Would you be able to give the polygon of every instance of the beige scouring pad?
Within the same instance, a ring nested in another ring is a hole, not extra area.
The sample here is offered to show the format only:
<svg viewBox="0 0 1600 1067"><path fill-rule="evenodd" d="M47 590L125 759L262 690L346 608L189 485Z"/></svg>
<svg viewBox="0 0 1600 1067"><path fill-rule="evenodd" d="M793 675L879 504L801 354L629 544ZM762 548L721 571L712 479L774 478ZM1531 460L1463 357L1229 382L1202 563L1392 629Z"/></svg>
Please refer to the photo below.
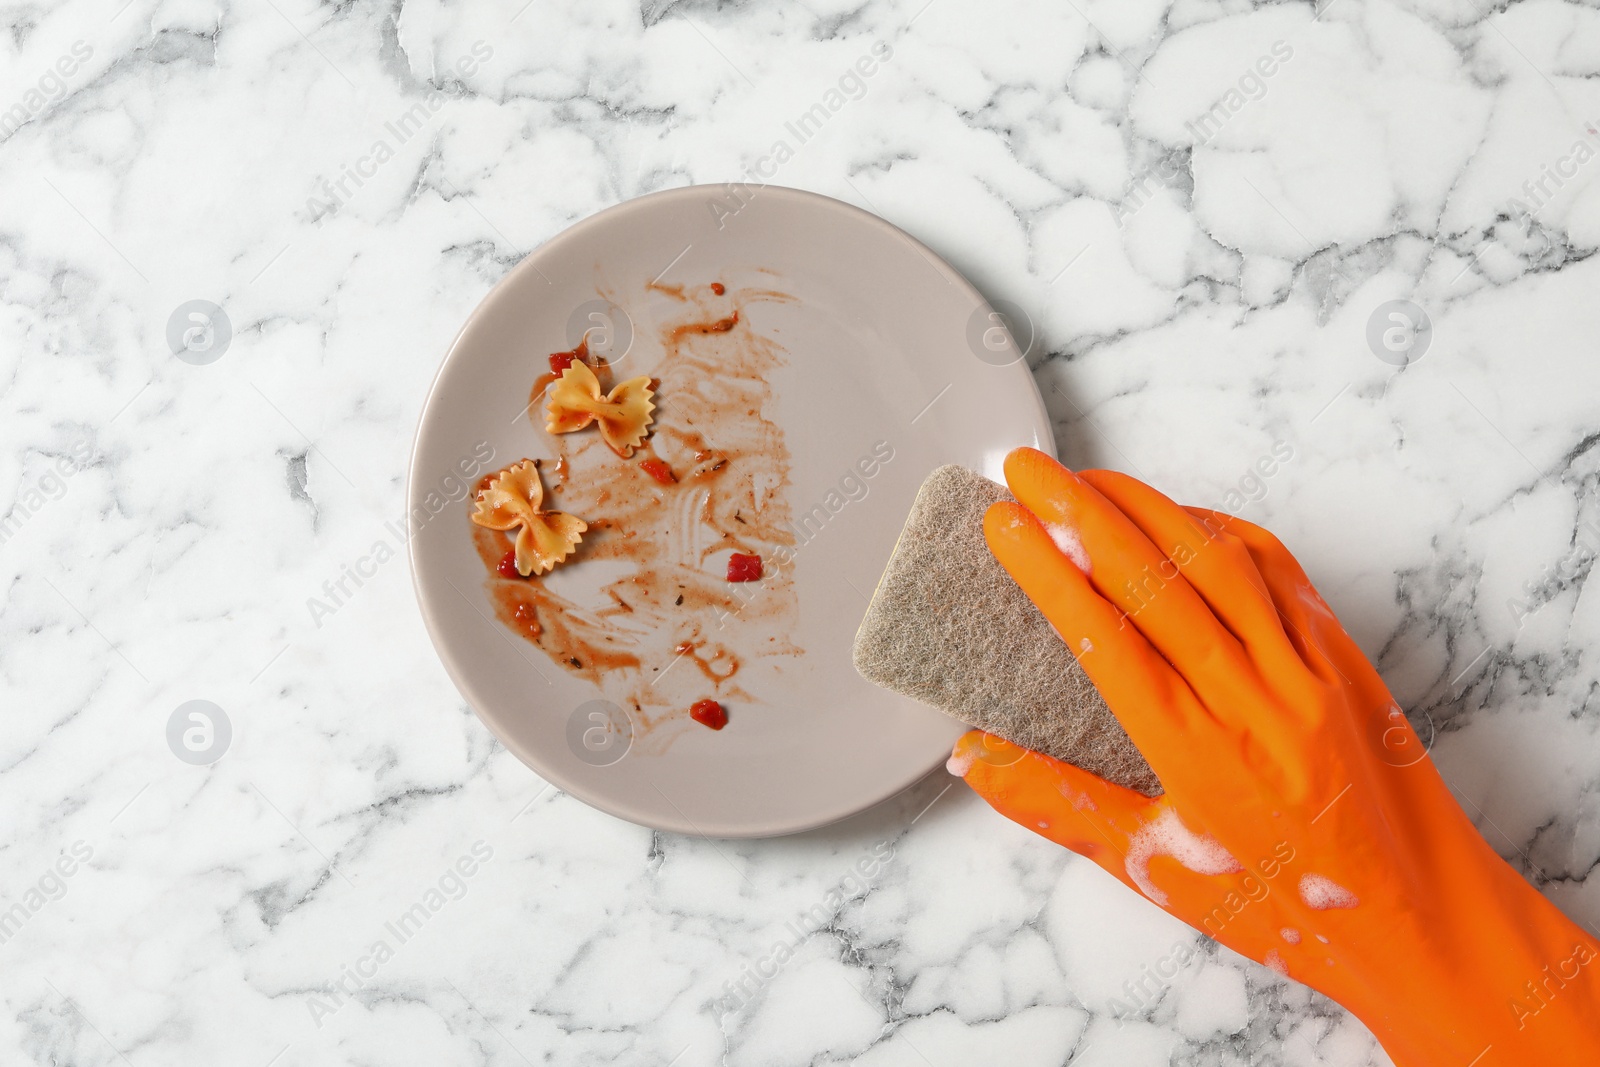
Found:
<svg viewBox="0 0 1600 1067"><path fill-rule="evenodd" d="M1161 784L1054 629L989 552L983 533L983 514L994 502L1014 500L1006 488L962 467L949 464L934 471L922 485L891 558L875 592L852 648L855 667L866 680L930 705L963 722L1152 796L1162 793Z"/></svg>

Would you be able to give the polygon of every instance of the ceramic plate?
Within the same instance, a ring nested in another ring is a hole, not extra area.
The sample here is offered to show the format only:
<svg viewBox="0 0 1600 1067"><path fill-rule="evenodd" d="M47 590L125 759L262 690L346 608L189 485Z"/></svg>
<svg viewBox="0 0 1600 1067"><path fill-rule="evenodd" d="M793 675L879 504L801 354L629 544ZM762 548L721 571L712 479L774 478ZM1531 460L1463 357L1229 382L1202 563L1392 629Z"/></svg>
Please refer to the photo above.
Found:
<svg viewBox="0 0 1600 1067"><path fill-rule="evenodd" d="M963 727L937 712L868 684L852 669L851 642L922 479L937 466L955 461L999 479L1003 455L1019 444L1054 451L1048 420L1021 352L982 296L934 253L880 218L826 197L785 188L681 187L624 203L577 224L524 259L478 306L446 356L423 410L409 474L410 550L420 609L452 680L496 737L542 777L601 810L655 829L716 836L763 836L796 832L840 819L892 795L942 763ZM545 508L573 514L590 525L575 553L543 578L501 577L494 568L512 542L468 519L482 478L526 458L540 460ZM599 423L559 436L544 429L551 355L585 343L605 388L641 376L654 383L651 437L627 459L608 445ZM715 731L690 718L691 705L708 698L726 708L727 726ZM761 557L760 581L728 581L732 553Z"/></svg>

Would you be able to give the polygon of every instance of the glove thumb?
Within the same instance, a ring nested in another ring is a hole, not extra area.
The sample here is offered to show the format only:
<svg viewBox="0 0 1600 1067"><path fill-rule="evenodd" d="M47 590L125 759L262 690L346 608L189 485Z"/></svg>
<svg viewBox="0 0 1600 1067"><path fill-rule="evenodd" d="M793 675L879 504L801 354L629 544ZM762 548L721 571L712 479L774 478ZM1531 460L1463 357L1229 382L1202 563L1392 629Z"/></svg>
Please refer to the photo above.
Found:
<svg viewBox="0 0 1600 1067"><path fill-rule="evenodd" d="M1129 838L1147 820L1152 799L1055 758L1027 750L995 735L974 729L957 740L947 766L1001 815L1089 859L1131 886L1125 860Z"/></svg>

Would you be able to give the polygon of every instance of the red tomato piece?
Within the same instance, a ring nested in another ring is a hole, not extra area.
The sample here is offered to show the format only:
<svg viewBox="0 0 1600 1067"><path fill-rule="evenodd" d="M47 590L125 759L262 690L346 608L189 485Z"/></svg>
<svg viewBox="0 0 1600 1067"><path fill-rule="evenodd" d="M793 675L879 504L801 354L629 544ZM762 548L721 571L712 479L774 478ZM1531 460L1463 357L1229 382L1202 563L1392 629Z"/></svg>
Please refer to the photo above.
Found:
<svg viewBox="0 0 1600 1067"><path fill-rule="evenodd" d="M641 461L640 466L643 470L659 483L668 485L674 484L677 480L669 465L658 458L650 458Z"/></svg>
<svg viewBox="0 0 1600 1067"><path fill-rule="evenodd" d="M760 581L763 576L763 561L758 555L735 553L729 557L726 580L730 582L739 582Z"/></svg>
<svg viewBox="0 0 1600 1067"><path fill-rule="evenodd" d="M717 701L709 699L703 699L692 705L690 711L691 717L696 721L714 730L721 730L727 723L728 719L726 711Z"/></svg>
<svg viewBox="0 0 1600 1067"><path fill-rule="evenodd" d="M496 571L501 577L514 579L523 577L516 568L516 554L514 549L505 554L496 566Z"/></svg>

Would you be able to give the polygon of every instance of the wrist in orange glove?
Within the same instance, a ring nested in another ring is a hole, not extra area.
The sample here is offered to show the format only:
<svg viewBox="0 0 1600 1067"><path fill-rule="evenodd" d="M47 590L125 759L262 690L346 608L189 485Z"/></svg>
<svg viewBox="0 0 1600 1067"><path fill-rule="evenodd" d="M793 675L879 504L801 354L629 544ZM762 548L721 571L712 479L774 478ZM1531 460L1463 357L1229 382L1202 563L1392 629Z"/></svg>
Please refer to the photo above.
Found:
<svg viewBox="0 0 1600 1067"><path fill-rule="evenodd" d="M1159 906L1229 947L1325 993L1361 1017L1400 1067L1483 1067L1590 1062L1600 1049L1600 943L1567 919L1492 851L1462 812L1382 682L1284 547L1263 529L1219 513L1181 508L1142 482L1107 471L1072 473L1042 453L1023 448L1008 456L1005 476L1019 504L996 504L985 517L991 551L1061 634L1165 786L1166 795L1152 799L977 731L958 741L951 766L1001 814L1091 859Z"/></svg>

